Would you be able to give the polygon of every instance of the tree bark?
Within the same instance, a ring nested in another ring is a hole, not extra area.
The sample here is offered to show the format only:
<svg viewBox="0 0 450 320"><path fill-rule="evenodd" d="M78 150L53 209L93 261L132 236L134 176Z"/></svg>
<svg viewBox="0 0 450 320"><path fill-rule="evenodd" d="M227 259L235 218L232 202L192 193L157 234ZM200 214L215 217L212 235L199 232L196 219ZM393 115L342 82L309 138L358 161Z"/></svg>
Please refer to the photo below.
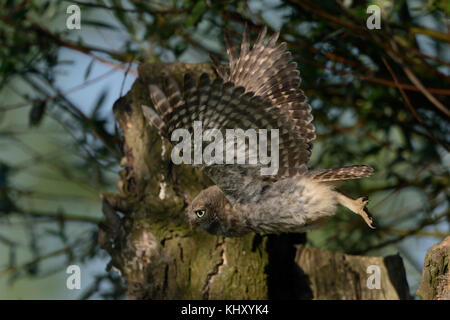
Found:
<svg viewBox="0 0 450 320"><path fill-rule="evenodd" d="M399 255L395 255L384 257L375 257L357 256L320 250L315 248L305 248L300 246L297 251L295 261L301 271L304 275L310 289L310 296L315 299L364 300L400 300L410 299L409 287L407 281L402 259ZM374 270L377 270L379 279L375 279L376 275ZM378 281L379 285L375 282Z"/></svg>
<svg viewBox="0 0 450 320"><path fill-rule="evenodd" d="M304 254L297 251L295 246L305 244L306 235L296 234L263 236L252 234L239 238L227 238L211 235L205 232L190 230L183 218L184 209L200 190L211 185L211 181L199 171L187 165L174 166L170 160L171 146L169 142L162 139L155 130L144 121L140 105L151 105L148 89L149 84L162 85L163 75L170 75L181 83L184 73L191 72L197 75L206 71L214 79L213 70L209 64L192 65L176 63L170 64L152 63L139 66L139 76L129 93L115 103L113 110L123 134L123 158L121 162L122 169L119 175L118 194L103 194L103 211L107 221L99 227L99 245L111 255L109 267L117 270L126 281L128 299L239 299L334 298L371 298L375 297L404 298L402 294L382 295L366 294L363 286L366 280L362 275L358 278L352 278L352 286L343 288L326 287L336 292L328 295L317 289L322 276L327 277L327 281L333 281L331 273L326 275L326 260L334 254L317 250L311 263L322 262L322 271L313 272ZM346 266L366 257L345 260ZM347 293L347 289L352 290L359 285L360 293ZM386 281L386 290L393 290L395 286ZM404 275L403 264L397 263L396 267ZM334 258L335 267L344 261ZM351 269L342 266L341 271L346 272ZM383 264L382 257L376 263ZM322 261L317 258L323 253Z"/></svg>
<svg viewBox="0 0 450 320"><path fill-rule="evenodd" d="M421 282L419 288L416 293L421 299L434 300L450 300L450 236L447 236L443 241L433 246L427 253L425 259Z"/></svg>

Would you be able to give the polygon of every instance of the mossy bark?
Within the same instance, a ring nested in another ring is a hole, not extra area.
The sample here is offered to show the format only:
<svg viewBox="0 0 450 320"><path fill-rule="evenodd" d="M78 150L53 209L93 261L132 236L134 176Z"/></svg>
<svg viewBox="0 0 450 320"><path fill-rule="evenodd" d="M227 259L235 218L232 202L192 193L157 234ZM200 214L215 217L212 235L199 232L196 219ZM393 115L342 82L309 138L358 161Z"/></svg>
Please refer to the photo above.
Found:
<svg viewBox="0 0 450 320"><path fill-rule="evenodd" d="M176 63L170 64L154 63L140 65L139 76L129 93L114 104L114 113L123 134L122 150L124 155L121 164L122 168L117 186L119 194L103 194L103 211L107 222L100 224L99 245L111 255L110 267L115 268L126 281L128 299L227 299L314 298L309 287L294 260L296 253L295 245L305 243L305 235L262 236L253 233L240 238L227 238L214 236L202 231L191 231L183 218L185 208L200 190L212 184L206 175L187 165L174 166L170 160L171 144L162 139L154 129L145 122L140 105L151 105L148 89L149 84L161 85L164 75L170 75L181 83L184 73L191 72L198 75L204 71L215 77L210 64L191 65Z"/></svg>

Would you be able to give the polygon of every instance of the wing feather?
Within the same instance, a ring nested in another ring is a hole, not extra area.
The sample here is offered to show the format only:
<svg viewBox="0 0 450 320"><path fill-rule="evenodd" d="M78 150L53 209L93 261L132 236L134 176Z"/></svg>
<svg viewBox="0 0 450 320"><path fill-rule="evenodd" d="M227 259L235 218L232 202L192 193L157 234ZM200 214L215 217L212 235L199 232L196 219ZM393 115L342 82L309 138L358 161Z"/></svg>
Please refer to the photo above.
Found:
<svg viewBox="0 0 450 320"><path fill-rule="evenodd" d="M267 32L266 26L261 30L254 44L250 51L250 38L247 26L245 25L239 58L236 54L231 43L230 35L226 35L226 43L229 60L229 73L225 72L218 62L215 63L218 74L226 81L231 81L237 86L243 86L247 92L252 92L270 100L273 106L282 110L287 116L289 122L293 123L306 142L306 148L309 152L312 147L312 142L316 137L315 128L312 122L313 118L310 107L303 92L299 87L301 79L295 62L290 62L292 56L290 52L286 50L286 43L276 44L279 36L279 32L274 33L264 45ZM304 153L297 147L288 151L292 154L291 158L299 158L295 153Z"/></svg>
<svg viewBox="0 0 450 320"><path fill-rule="evenodd" d="M371 175L374 171L372 167L365 165L355 165L346 167L327 169L319 169L311 171L308 175L314 180L322 182L331 181L338 181L352 179L357 179L367 177Z"/></svg>
<svg viewBox="0 0 450 320"><path fill-rule="evenodd" d="M193 121L202 121L203 129L215 128L224 133L226 129L240 129L244 130L251 129L279 129L279 155L280 163L279 174L284 175L294 172L305 172L306 168L303 164L307 161L309 154L306 141L296 129L294 124L289 122L288 115L272 105L270 100L261 96L257 96L252 92L246 92L244 88L240 86L236 87L232 82L225 82L218 77L211 83L209 76L205 72L197 81L192 75L188 74L184 77L183 92L181 93L173 79L166 79L165 92L153 85L149 86L150 94L157 115L152 115L150 121L153 125L164 126L165 137L170 140L173 131L180 128L186 129L193 133ZM234 190L237 183L242 185L251 183L252 179L268 179L257 172L263 166L260 164L252 165L248 164L225 166L230 172L229 176L223 174L223 166L201 166L220 188L228 190ZM303 150L292 155L288 152L294 147ZM147 116L152 113L144 107L144 112ZM241 176L239 182L235 182L237 176ZM231 198L239 195L227 194ZM240 175L245 171L249 176ZM173 105L168 101L172 101L176 105Z"/></svg>
<svg viewBox="0 0 450 320"><path fill-rule="evenodd" d="M367 166L355 166L331 169L308 171L306 164L309 159L313 141L316 137L311 110L304 93L299 87L301 79L296 63L291 61L292 56L284 42L278 45L279 32L272 34L266 43L267 27L263 27L251 49L249 29L245 26L238 56L232 43L230 34L225 31L225 43L229 61L228 69L215 58L211 58L219 76L212 82L207 74L202 74L198 80L190 74L185 74L182 93L174 79L166 78L163 90L153 85L148 86L155 111L143 105L144 115L168 140L175 129L183 128L193 132L193 121L202 121L204 128L215 128L223 131L229 128L253 129L279 129L279 170L276 179L287 176L306 175L317 181L334 181L359 178L371 175L373 169ZM243 186L256 179L264 179L259 174L260 165L202 165L200 166L224 192L231 201L238 199Z"/></svg>

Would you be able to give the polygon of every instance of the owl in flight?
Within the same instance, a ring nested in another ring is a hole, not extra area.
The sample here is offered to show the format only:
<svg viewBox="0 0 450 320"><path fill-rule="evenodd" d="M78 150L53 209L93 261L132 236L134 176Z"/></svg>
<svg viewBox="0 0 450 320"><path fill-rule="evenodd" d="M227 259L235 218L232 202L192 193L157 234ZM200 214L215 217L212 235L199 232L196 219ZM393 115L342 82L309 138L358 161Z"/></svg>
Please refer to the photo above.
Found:
<svg viewBox="0 0 450 320"><path fill-rule="evenodd" d="M291 62L291 54L286 49L286 43L276 44L280 32L275 33L266 41L266 26L262 30L251 48L249 30L245 26L239 56L236 52L229 35L225 33L225 40L229 62L227 68L212 57L218 76L213 82L205 72L197 80L190 74L184 75L183 91L172 77L167 77L162 88L153 85L149 85L150 97L154 107L142 106L144 115L151 125L155 127L163 137L170 138L174 130L182 128L192 132L194 121L202 121L204 127L217 129L223 131L228 128L240 128L244 130L251 128L279 129L279 165L276 175L261 175L259 170L262 165L236 164L208 165L196 165L211 178L215 185L201 191L190 204L186 212L188 221L192 227L200 227L213 234L228 236L240 236L249 232L268 233L303 232L318 227L335 214L338 203L364 218L369 227L374 228L372 220L366 208L367 198L353 199L336 190L336 182L367 177L374 171L370 166L360 165L329 169L310 170L306 165L310 157L312 142L316 136L312 122L311 108L299 86L301 80L296 62Z"/></svg>

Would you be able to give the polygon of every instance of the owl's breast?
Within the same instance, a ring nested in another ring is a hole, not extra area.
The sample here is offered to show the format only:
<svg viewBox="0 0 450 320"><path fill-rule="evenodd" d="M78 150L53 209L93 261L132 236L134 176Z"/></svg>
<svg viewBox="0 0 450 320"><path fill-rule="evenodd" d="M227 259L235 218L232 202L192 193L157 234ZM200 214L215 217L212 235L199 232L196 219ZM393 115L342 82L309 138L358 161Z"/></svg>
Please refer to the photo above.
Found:
<svg viewBox="0 0 450 320"><path fill-rule="evenodd" d="M336 208L335 192L332 186L314 181L305 177L299 178L287 178L265 186L257 193L248 199L234 205L235 210L245 224L254 231L271 233L292 232L301 232L306 231L317 226L325 220L334 215Z"/></svg>

